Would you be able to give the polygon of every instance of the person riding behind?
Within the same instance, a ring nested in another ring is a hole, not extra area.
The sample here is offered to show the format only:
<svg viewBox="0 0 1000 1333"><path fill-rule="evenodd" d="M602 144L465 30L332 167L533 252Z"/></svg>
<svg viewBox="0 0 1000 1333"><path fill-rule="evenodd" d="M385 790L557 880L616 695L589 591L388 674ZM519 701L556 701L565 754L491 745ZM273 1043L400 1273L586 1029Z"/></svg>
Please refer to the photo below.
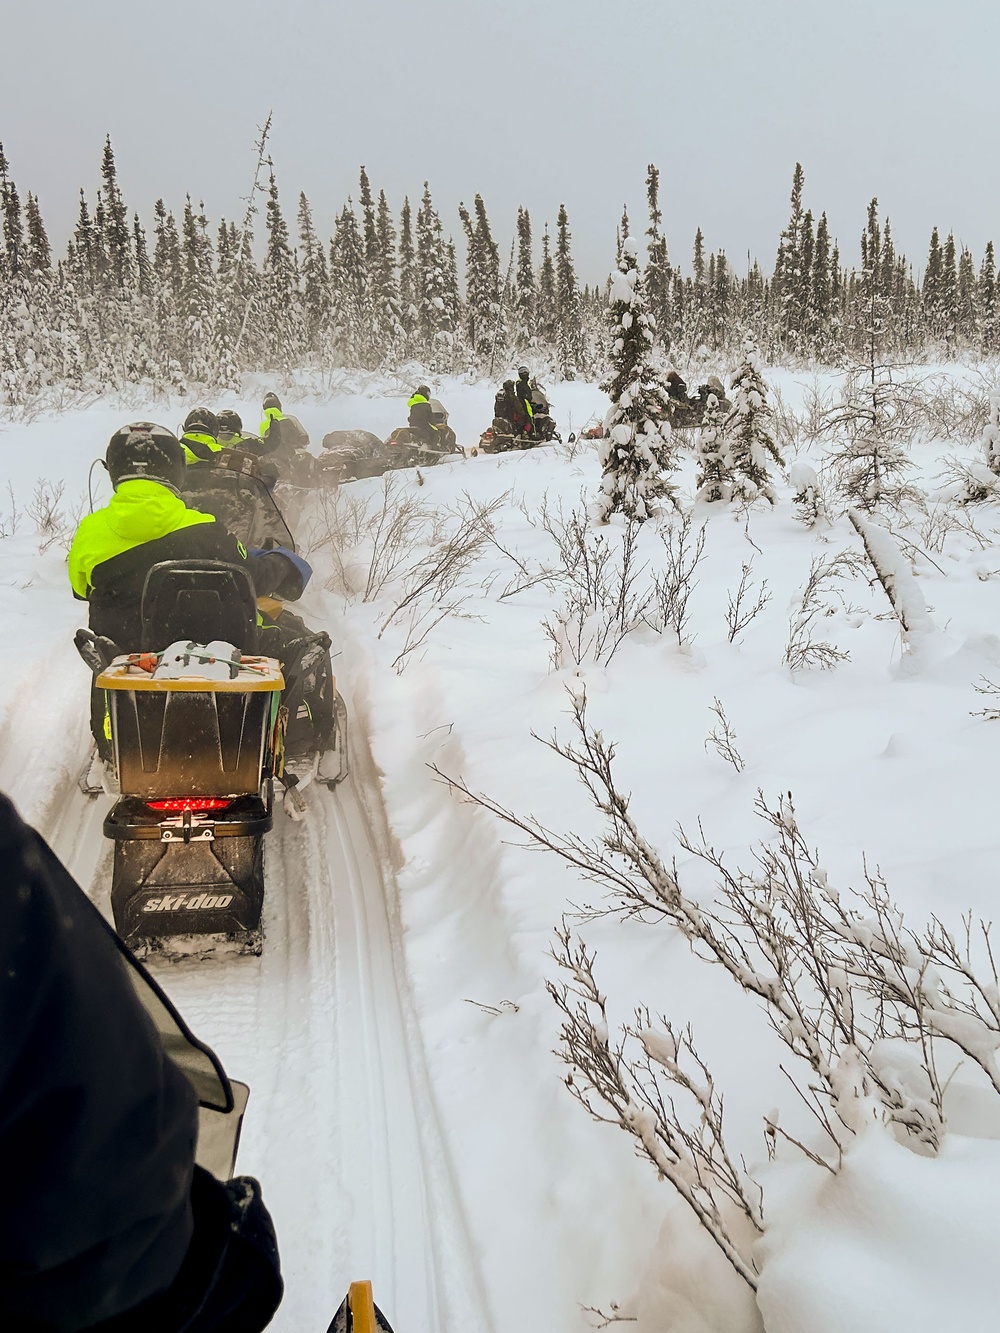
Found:
<svg viewBox="0 0 1000 1333"><path fill-rule="evenodd" d="M185 418L181 440L186 462L192 464L214 461L215 456L223 447L218 440L219 426L218 417L210 409L202 407L192 409Z"/></svg>
<svg viewBox="0 0 1000 1333"><path fill-rule="evenodd" d="M534 387L531 382L530 373L528 366L523 365L518 368L518 379L514 389L522 408L522 412L526 416L528 424L524 433L531 433L533 426L533 418L535 413L534 394Z"/></svg>
<svg viewBox="0 0 1000 1333"><path fill-rule="evenodd" d="M185 478L185 450L172 432L162 426L142 421L123 426L111 437L106 454L106 466L115 492L108 504L80 520L68 557L70 582L75 596L90 603L90 629L128 651L138 647L141 633L141 600L145 578L152 566L163 561L202 558L246 565L247 549L211 515L187 506L180 494Z"/></svg>

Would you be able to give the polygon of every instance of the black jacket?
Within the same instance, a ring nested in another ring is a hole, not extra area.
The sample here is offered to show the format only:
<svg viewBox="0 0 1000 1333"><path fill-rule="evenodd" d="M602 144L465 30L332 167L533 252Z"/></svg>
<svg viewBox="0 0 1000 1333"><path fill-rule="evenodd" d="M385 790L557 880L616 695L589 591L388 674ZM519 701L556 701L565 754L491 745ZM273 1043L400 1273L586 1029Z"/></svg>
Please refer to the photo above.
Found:
<svg viewBox="0 0 1000 1333"><path fill-rule="evenodd" d="M0 1323L6 1333L59 1333L86 1328L134 1306L168 1287L178 1273L193 1233L191 1194L197 1117L195 1096L189 1082L165 1055L155 1028L138 1001L111 932L43 841L21 822L10 802L0 796Z"/></svg>
<svg viewBox="0 0 1000 1333"><path fill-rule="evenodd" d="M42 839L23 823L8 800L0 795L0 1308L2 1333L259 1333L270 1321L283 1293L274 1229L255 1180L243 1176L223 1184L194 1164L198 1109L192 1085L167 1054L126 970L138 966Z"/></svg>
<svg viewBox="0 0 1000 1333"><path fill-rule="evenodd" d="M124 651L134 651L140 646L142 593L147 574L154 565L163 561L193 559L222 560L242 567L247 561L246 548L218 521L184 527L157 539L142 543L96 566L91 574L93 587L89 597L90 610L89 623L95 633L109 638Z"/></svg>

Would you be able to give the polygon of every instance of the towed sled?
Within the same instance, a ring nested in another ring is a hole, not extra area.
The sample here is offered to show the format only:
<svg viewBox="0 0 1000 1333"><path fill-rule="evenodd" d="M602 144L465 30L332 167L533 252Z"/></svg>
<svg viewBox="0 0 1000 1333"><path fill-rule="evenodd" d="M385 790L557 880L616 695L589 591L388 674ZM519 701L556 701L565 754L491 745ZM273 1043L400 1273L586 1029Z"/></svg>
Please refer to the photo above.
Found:
<svg viewBox="0 0 1000 1333"><path fill-rule="evenodd" d="M432 465L451 455L464 456L454 431L447 425L437 431L433 444L427 441L410 427L401 427L394 430L384 444L390 460L385 470Z"/></svg>
<svg viewBox="0 0 1000 1333"><path fill-rule="evenodd" d="M379 476L392 466L393 456L377 435L363 430L330 431L323 439L323 453L314 461L314 479L317 485L334 487L348 481Z"/></svg>

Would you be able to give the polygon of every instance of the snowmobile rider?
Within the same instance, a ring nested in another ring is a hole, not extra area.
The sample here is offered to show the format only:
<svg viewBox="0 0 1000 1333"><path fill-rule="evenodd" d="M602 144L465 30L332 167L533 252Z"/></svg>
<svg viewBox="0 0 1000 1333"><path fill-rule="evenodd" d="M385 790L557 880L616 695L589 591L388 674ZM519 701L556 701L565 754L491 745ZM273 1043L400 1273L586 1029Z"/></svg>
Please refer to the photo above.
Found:
<svg viewBox="0 0 1000 1333"><path fill-rule="evenodd" d="M166 1052L161 1038L137 994L129 969L151 982L40 836L22 822L10 801L0 794L0 1160L4 1165L4 1203L0 1213L0 1327L12 1333L257 1333L269 1323L282 1297L282 1282L274 1229L256 1180L244 1176L224 1184L194 1163L199 1111L193 1086Z"/></svg>
<svg viewBox="0 0 1000 1333"><path fill-rule="evenodd" d="M211 515L187 506L180 495L186 470L185 448L167 428L148 422L137 422L121 427L109 441L105 463L115 492L107 505L80 520L69 554L69 576L75 597L90 602L90 628L98 635L108 637L125 652L138 648L141 635L141 600L146 574L158 562L180 559L205 558L244 566L248 558L245 546Z"/></svg>
<svg viewBox="0 0 1000 1333"><path fill-rule="evenodd" d="M494 409L494 431L500 434L518 436L530 434L532 429L532 418L516 388L514 380L506 380L495 398Z"/></svg>
<svg viewBox="0 0 1000 1333"><path fill-rule="evenodd" d="M518 368L518 379L515 386L515 392L522 406L522 414L527 417L528 427L523 433L531 433L533 426L533 419L535 411L534 396L534 387L531 382L529 368L523 365Z"/></svg>
<svg viewBox="0 0 1000 1333"><path fill-rule="evenodd" d="M214 461L216 456L224 447L218 439L219 429L219 418L209 408L193 408L187 415L184 422L181 440L186 462L191 464Z"/></svg>
<svg viewBox="0 0 1000 1333"><path fill-rule="evenodd" d="M247 452L260 453L261 441L259 437L245 433L241 417L235 410L227 409L219 412L217 418L219 448L232 449L241 449Z"/></svg>
<svg viewBox="0 0 1000 1333"><path fill-rule="evenodd" d="M433 447L439 445L437 416L431 404L431 389L426 385L419 385L408 401L408 427L420 440Z"/></svg>

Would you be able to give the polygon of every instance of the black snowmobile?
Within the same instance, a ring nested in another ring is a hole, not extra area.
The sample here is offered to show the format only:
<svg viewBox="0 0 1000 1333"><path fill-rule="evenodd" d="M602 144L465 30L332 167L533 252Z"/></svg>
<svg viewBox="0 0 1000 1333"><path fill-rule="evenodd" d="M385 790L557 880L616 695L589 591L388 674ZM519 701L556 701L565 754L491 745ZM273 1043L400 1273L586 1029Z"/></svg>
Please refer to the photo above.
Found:
<svg viewBox="0 0 1000 1333"><path fill-rule="evenodd" d="M273 781L282 771L284 722L280 696L285 682L277 660L257 656L257 597L248 571L219 561L176 561L154 566L147 577L142 600L142 642L135 653L115 655L95 677L95 689L105 692L113 765L119 796L104 822L104 834L115 842L111 901L116 929L131 948L172 936L225 936L246 951L260 952L264 881L263 838L273 823ZM190 669L169 677L160 676L161 654L170 643L187 645ZM81 629L76 644L89 665L105 651L105 643Z"/></svg>
<svg viewBox="0 0 1000 1333"><path fill-rule="evenodd" d="M130 654L82 629L76 636L78 651L95 672L94 689L104 697L117 799L104 824L104 834L115 842L111 905L117 930L132 948L171 937L194 936L196 951L206 951L205 936L222 937L244 952L260 953L264 871L263 835L272 828L275 779L283 785L285 810L297 820L306 812L301 791L313 778L333 787L347 775L346 709L330 668L328 635L312 633L296 616L284 621L283 600L300 596L308 576L305 562L278 548L256 552L253 582L247 569L216 561L170 561L151 568L143 591L141 644ZM259 652L273 642L284 664Z"/></svg>
<svg viewBox="0 0 1000 1333"><path fill-rule="evenodd" d="M382 475L393 463L393 456L377 435L363 430L330 431L322 440L323 452L314 462L313 478L315 484L332 488L348 481Z"/></svg>

